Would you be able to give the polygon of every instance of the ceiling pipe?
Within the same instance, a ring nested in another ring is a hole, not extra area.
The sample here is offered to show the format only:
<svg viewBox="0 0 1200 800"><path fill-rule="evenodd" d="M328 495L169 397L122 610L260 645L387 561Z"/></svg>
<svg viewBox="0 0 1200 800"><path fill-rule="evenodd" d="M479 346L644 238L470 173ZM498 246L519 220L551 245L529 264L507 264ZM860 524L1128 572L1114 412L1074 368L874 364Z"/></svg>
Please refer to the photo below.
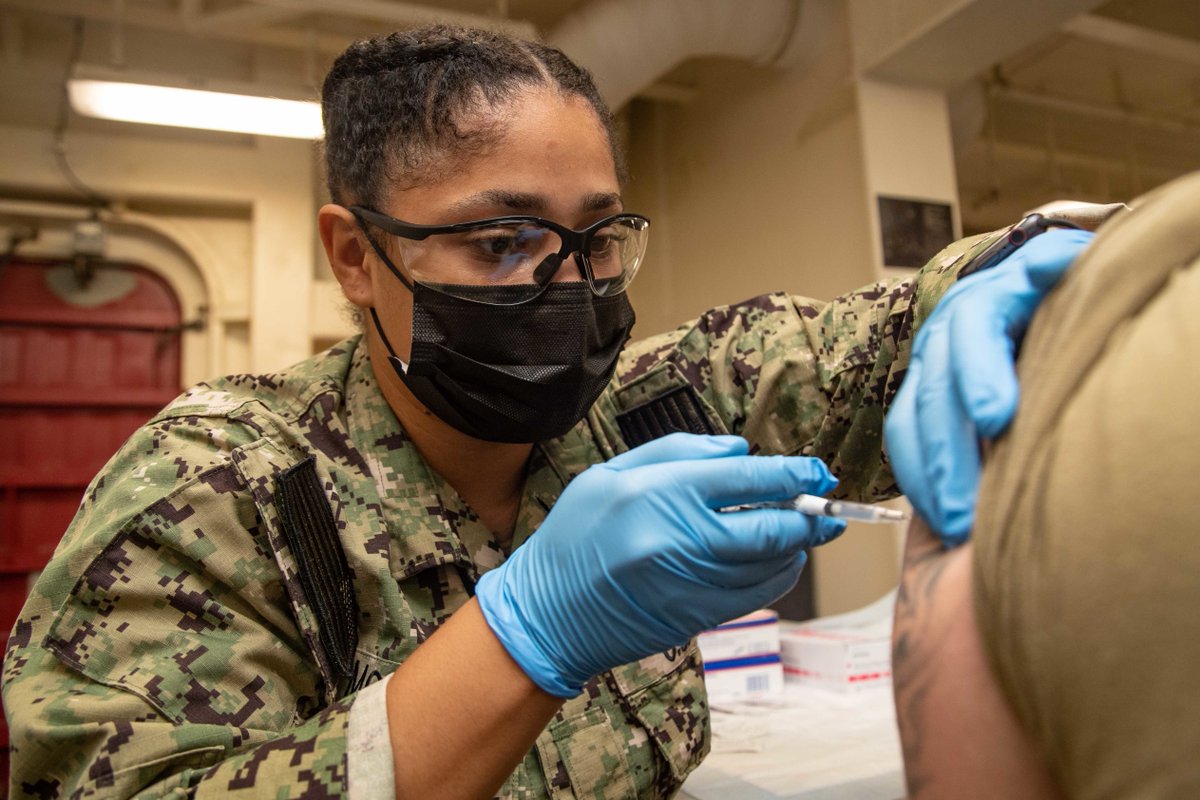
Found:
<svg viewBox="0 0 1200 800"><path fill-rule="evenodd" d="M280 8L264 5L251 4L205 13L197 12L185 15L185 24L192 30L203 33L219 32L223 30L250 29L278 25L300 16L301 12L288 8Z"/></svg>
<svg viewBox="0 0 1200 800"><path fill-rule="evenodd" d="M1130 124L1167 131L1171 133L1195 135L1200 129L1200 122L1194 122L1185 118L1155 115L1145 112L1097 105L1088 102L1041 94L1025 90L995 86L990 88L991 95L1006 100L1031 105L1054 111L1087 116L1099 119Z"/></svg>
<svg viewBox="0 0 1200 800"><path fill-rule="evenodd" d="M1195 40L1181 36L1156 31L1094 14L1085 14L1067 21L1061 28L1062 32L1101 43L1195 66L1200 66L1200 45Z"/></svg>
<svg viewBox="0 0 1200 800"><path fill-rule="evenodd" d="M707 0L594 0L564 19L546 39L592 73L609 106L617 109L679 64L692 57L721 56L742 59L758 65L797 69L811 61L829 36L835 16L835 0Z"/></svg>
<svg viewBox="0 0 1200 800"><path fill-rule="evenodd" d="M314 36L302 28L283 25L259 27L255 25L230 26L221 24L222 16L213 17L218 26L211 31L201 30L207 17L198 13L200 4L190 3L177 10L154 5L132 4L122 17L128 26L177 33L192 31L221 40L272 47L306 50L315 46L318 52L336 56L356 38L348 34L318 30ZM391 15L386 21L398 27L407 27L429 21L431 12L444 21L506 31L530 38L537 37L536 28L530 23L451 11L437 12L435 8L411 3L354 3L347 5L301 0L262 0L261 5L295 16L311 13L329 13L338 16L360 18L385 10ZM6 11L18 11L114 23L118 17L111 0L0 0L0 6ZM221 15L254 7L254 2L208 14ZM420 9L419 16L406 16L407 12Z"/></svg>
<svg viewBox="0 0 1200 800"><path fill-rule="evenodd" d="M532 23L457 11L416 2L401 2L397 0L339 0L335 5L323 0L249 0L254 4L314 14L329 13L336 5L336 13L343 16L355 16L365 19L374 19L409 26L441 22L481 27L505 32L524 38L535 38L538 32Z"/></svg>

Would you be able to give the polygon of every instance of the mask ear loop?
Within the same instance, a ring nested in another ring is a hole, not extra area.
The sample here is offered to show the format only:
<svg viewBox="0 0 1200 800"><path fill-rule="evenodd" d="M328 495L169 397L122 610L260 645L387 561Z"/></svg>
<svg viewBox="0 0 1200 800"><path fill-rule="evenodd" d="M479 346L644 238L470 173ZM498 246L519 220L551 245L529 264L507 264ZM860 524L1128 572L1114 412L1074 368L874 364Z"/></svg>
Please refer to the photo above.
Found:
<svg viewBox="0 0 1200 800"><path fill-rule="evenodd" d="M369 310L376 330L389 355L389 359L398 370L406 374L408 369L407 363L400 359L396 353L383 329L377 311L373 305Z"/></svg>
<svg viewBox="0 0 1200 800"><path fill-rule="evenodd" d="M414 287L404 275L400 272L367 229L362 220L355 215L356 222L374 251L387 267L411 293L414 293ZM389 360L403 373L407 373L408 365L398 357L383 328L375 307L371 306L369 310L376 330L389 355Z"/></svg>

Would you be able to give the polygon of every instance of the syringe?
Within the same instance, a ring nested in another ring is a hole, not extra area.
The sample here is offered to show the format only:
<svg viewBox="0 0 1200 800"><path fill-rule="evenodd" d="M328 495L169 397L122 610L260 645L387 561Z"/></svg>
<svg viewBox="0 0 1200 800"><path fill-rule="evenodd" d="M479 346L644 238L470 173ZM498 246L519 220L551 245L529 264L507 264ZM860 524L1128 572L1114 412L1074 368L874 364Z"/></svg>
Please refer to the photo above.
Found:
<svg viewBox="0 0 1200 800"><path fill-rule="evenodd" d="M766 508L773 508L798 511L807 515L837 517L849 520L874 523L902 522L909 519L909 515L903 511L847 501L835 500L807 494L801 494L789 500L760 502L726 507L720 511L737 511Z"/></svg>

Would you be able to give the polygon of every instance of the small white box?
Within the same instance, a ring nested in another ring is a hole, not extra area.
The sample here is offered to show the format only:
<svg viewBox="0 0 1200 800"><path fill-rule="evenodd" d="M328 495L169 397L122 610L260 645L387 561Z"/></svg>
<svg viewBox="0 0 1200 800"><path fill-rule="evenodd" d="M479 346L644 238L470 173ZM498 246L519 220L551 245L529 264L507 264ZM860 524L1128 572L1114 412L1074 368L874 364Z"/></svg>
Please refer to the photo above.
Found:
<svg viewBox="0 0 1200 800"><path fill-rule="evenodd" d="M764 609L737 618L708 631L702 632L698 638L699 646L705 662L715 662L758 655L780 653L780 630L778 613Z"/></svg>
<svg viewBox="0 0 1200 800"><path fill-rule="evenodd" d="M789 623L780 631L781 651L785 677L790 680L843 692L854 692L865 689L891 685L891 620L894 603L894 593L865 608L851 613L795 624Z"/></svg>
<svg viewBox="0 0 1200 800"><path fill-rule="evenodd" d="M785 676L803 683L813 684L845 692L873 686L890 685L891 677L890 652L891 645L890 638L862 637L846 634L830 634L817 631L789 630L782 634L782 654Z"/></svg>
<svg viewBox="0 0 1200 800"><path fill-rule="evenodd" d="M768 610L761 610L726 623L715 629L701 633L698 642L704 664L705 679L710 701L714 704L778 695L783 690L783 670L780 654L780 637L778 613Z"/></svg>

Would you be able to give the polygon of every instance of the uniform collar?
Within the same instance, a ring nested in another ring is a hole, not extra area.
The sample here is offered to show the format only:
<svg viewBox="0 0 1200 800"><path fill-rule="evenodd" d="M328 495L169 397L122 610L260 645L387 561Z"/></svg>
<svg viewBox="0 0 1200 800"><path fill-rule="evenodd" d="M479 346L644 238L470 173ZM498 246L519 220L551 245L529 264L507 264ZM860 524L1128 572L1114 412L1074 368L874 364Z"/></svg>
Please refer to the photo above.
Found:
<svg viewBox="0 0 1200 800"><path fill-rule="evenodd" d="M350 436L369 468L388 529L389 559L394 577L402 579L431 566L452 561L467 569L473 578L500 564L506 557L495 538L453 488L429 467L405 433L380 390L363 339L358 342L347 377L345 402ZM558 448L534 446L512 541L516 547L539 526L564 486L563 472L552 463L546 452Z"/></svg>
<svg viewBox="0 0 1200 800"><path fill-rule="evenodd" d="M445 555L437 561L456 560L475 577L501 563L506 556L495 539L457 492L429 467L405 433L380 390L363 339L357 345L346 381L346 403L351 437L369 465L394 551L391 555L392 569L399 579L429 565L431 552ZM592 431L595 421L585 420L561 437L534 445L513 536L513 547L519 546L539 527L569 481L592 464L605 460Z"/></svg>

